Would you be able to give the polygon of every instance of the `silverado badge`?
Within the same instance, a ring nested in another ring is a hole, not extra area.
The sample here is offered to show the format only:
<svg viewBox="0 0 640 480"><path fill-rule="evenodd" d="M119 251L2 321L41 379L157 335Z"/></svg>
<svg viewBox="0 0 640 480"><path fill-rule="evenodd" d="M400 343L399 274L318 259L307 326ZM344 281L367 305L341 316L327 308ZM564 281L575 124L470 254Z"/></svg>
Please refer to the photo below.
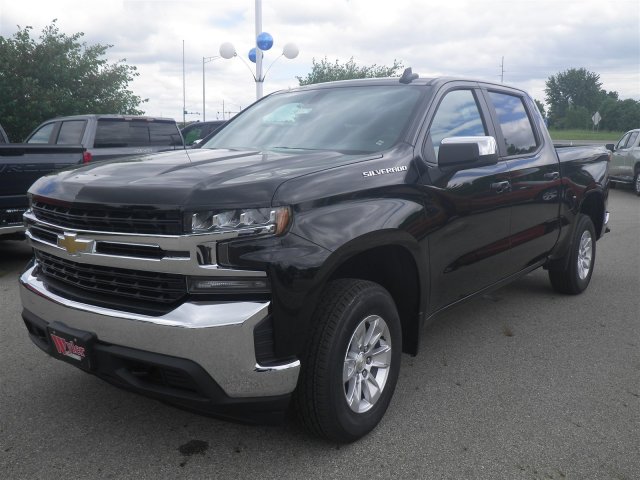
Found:
<svg viewBox="0 0 640 480"><path fill-rule="evenodd" d="M400 166L398 167L386 168L375 170L362 172L364 177L370 177L387 174L407 171L408 167L406 166Z"/></svg>

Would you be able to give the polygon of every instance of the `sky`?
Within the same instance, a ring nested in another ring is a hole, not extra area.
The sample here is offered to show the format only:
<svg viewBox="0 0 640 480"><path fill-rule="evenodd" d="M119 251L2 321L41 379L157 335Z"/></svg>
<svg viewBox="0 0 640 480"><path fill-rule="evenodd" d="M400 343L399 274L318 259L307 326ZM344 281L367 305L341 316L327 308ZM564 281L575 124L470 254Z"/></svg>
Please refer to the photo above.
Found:
<svg viewBox="0 0 640 480"><path fill-rule="evenodd" d="M640 101L640 0L320 0L262 0L262 30L274 36L274 47L263 55L265 68L275 61L265 77L264 93L298 86L297 76L304 76L311 71L312 59L346 62L351 58L359 65L392 65L395 59L424 77L460 76L512 85L525 90L544 103L544 83L550 76L571 68L583 68L599 74L604 90L618 92L621 99L632 98ZM231 42L247 64L254 68L247 55L255 42L255 0L0 0L0 36L11 37L19 27L33 26L34 37L55 18L61 33L84 32L83 41L90 45L97 43L113 45L106 54L110 63L126 59L126 63L137 67L139 74L128 87L137 95L149 100L140 107L148 115L183 119L183 104L187 112L186 121L203 120L203 57L218 57L221 43ZM220 59L209 60L204 66L206 120L226 118L256 100L254 75L239 58ZM301 52L293 61L281 56L283 45L294 42Z"/></svg>

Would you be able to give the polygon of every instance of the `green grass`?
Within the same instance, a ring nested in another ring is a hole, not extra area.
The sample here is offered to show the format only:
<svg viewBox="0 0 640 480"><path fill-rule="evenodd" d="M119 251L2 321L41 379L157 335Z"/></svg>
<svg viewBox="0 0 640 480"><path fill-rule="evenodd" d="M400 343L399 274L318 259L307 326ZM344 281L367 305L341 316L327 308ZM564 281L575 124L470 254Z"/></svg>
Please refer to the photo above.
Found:
<svg viewBox="0 0 640 480"><path fill-rule="evenodd" d="M600 131L600 132L588 130L577 130L579 129L561 130L549 129L552 140L583 140L604 141L614 143L621 138L625 132L618 132Z"/></svg>

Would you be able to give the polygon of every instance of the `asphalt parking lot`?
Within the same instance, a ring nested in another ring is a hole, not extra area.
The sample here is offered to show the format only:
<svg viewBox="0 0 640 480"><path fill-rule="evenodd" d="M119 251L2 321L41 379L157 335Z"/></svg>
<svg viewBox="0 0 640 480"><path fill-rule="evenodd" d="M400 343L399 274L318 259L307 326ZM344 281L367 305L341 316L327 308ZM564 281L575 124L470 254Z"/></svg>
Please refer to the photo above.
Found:
<svg viewBox="0 0 640 480"><path fill-rule="evenodd" d="M273 427L239 425L196 415L118 389L44 354L31 343L21 320L17 278L31 253L24 242L0 242L0 477L9 479L64 478L208 478L319 479L323 478L484 479L640 479L640 199L627 189L612 190L609 203L611 232L597 244L596 268L589 290L580 296L566 297L552 292L545 271L536 271L513 284L441 315L422 335L422 350L416 357L404 356L397 390L386 417L374 432L355 444L339 446L312 439L292 421Z"/></svg>

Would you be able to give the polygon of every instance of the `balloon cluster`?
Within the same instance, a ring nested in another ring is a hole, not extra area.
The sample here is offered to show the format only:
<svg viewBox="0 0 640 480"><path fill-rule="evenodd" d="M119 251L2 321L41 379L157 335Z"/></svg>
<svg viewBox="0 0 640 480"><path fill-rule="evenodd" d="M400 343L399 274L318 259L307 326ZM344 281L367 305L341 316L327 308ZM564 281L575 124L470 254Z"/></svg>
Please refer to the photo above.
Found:
<svg viewBox="0 0 640 480"><path fill-rule="evenodd" d="M254 63L256 62L258 48L262 52L269 50L272 48L274 41L272 35L266 32L261 32L256 38L256 43L257 47L251 48L248 53L249 60ZM237 55L235 47L229 42L225 42L220 47L220 55L227 60ZM299 53L298 47L293 43L288 43L284 45L282 55L289 59L296 58Z"/></svg>

